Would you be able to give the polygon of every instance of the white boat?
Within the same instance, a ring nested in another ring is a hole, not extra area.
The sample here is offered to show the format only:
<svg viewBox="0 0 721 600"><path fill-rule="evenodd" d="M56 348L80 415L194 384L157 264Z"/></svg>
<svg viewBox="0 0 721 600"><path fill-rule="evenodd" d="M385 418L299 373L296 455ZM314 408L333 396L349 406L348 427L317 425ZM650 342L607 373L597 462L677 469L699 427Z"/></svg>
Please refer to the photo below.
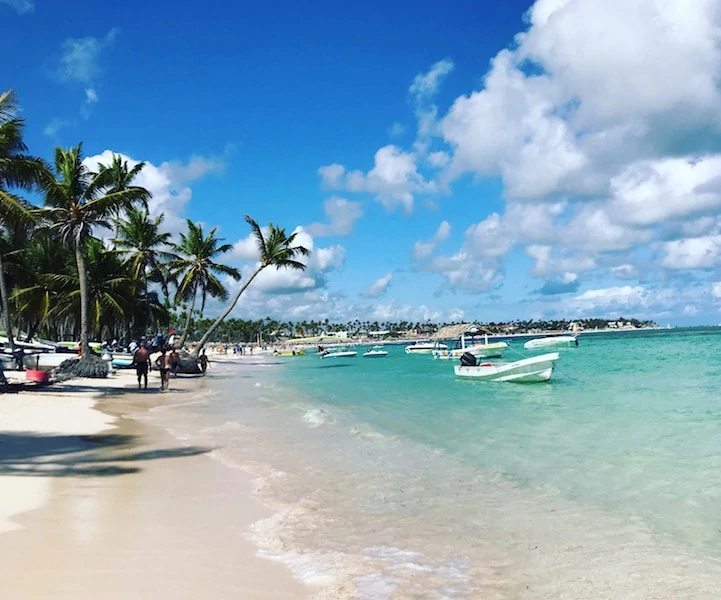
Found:
<svg viewBox="0 0 721 600"><path fill-rule="evenodd" d="M110 355L110 361L112 365L117 368L128 368L133 365L133 361L134 355L131 353L116 352L112 352ZM106 358L103 356L104 360Z"/></svg>
<svg viewBox="0 0 721 600"><path fill-rule="evenodd" d="M524 344L524 348L532 350L533 349L549 348L551 347L579 345L576 336L570 335L559 335L557 336L551 336L529 340Z"/></svg>
<svg viewBox="0 0 721 600"><path fill-rule="evenodd" d="M479 328L474 326L470 326L464 331L460 335L455 348L444 350L437 350L432 353L434 359L446 360L460 358L464 353L468 352L479 358L500 358L509 346L507 342L489 342L487 334L481 332ZM481 337L484 341L474 341Z"/></svg>
<svg viewBox="0 0 721 600"><path fill-rule="evenodd" d="M26 369L43 370L51 370L57 367L63 362L69 359L76 360L80 357L75 353L48 352L38 353L26 354L23 358L23 363Z"/></svg>
<svg viewBox="0 0 721 600"><path fill-rule="evenodd" d="M446 350L448 345L442 343L429 341L419 341L405 347L405 354L431 354L435 351Z"/></svg>
<svg viewBox="0 0 721 600"><path fill-rule="evenodd" d="M454 367L455 375L459 377L473 378L481 380L506 382L520 382L524 383L548 381L552 375L555 364L559 357L559 353L553 352L509 363L482 363L475 366L458 365Z"/></svg>
<svg viewBox="0 0 721 600"><path fill-rule="evenodd" d="M362 356L368 358L375 358L386 357L388 354L388 352L384 350L383 351L381 346L375 346L370 350L366 351Z"/></svg>
<svg viewBox="0 0 721 600"><path fill-rule="evenodd" d="M326 350L321 356L321 359L334 359L356 357L358 352L354 351L346 350L342 348L338 348L331 351Z"/></svg>

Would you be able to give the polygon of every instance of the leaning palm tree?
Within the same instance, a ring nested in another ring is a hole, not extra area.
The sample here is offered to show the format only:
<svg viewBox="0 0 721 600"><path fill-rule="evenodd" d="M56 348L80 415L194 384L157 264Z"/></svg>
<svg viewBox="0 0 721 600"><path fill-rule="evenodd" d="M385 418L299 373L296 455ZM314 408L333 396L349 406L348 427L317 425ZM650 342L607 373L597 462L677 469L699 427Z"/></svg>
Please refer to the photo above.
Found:
<svg viewBox="0 0 721 600"><path fill-rule="evenodd" d="M127 161L123 160L121 156L113 154L111 165L98 164L98 174L102 174L108 179L110 192L117 192L130 189L133 181L145 166L145 162L141 162L132 167L129 167ZM119 205L113 211L113 218L115 225L115 241L119 237L119 233L121 225L121 214L133 206L127 206ZM149 196L139 201L147 210L147 204Z"/></svg>
<svg viewBox="0 0 721 600"><path fill-rule="evenodd" d="M38 181L39 175L45 166L42 160L28 155L26 146L23 141L24 121L18 117L18 107L14 92L10 90L0 94L0 229L4 229L22 224L32 224L34 217L30 207L23 199L9 191L14 188L31 189ZM0 251L0 293L2 304L3 323L10 348L14 350L14 341L10 325L9 302L2 251Z"/></svg>
<svg viewBox="0 0 721 600"><path fill-rule="evenodd" d="M54 169L46 169L42 174L41 184L45 195L44 215L49 222L50 231L56 233L62 242L74 251L77 270L80 302L80 338L82 357L90 357L89 337L89 306L88 283L85 258L85 246L94 228L101 227L109 228L108 217L121 209L127 209L137 202L147 202L150 193L143 188L134 186L118 191L111 191L112 180L108 170L92 174L83 163L82 143L70 149L56 148Z"/></svg>
<svg viewBox="0 0 721 600"><path fill-rule="evenodd" d="M170 246L170 233L160 231L164 218L162 214L154 219L150 219L147 209L140 210L133 207L126 211L126 220L120 222L118 228L118 235L114 242L118 251L124 258L131 271L132 276L141 283L144 296L148 319L147 324L151 324L152 318L151 303L149 299L148 281L159 281L163 290L167 294L167 285L169 278L168 270L166 264L178 258L166 249Z"/></svg>
<svg viewBox="0 0 721 600"><path fill-rule="evenodd" d="M271 266L277 269L288 268L298 270L306 270L306 264L295 259L311 254L309 250L303 246L294 245L297 233L287 235L285 230L270 223L266 235L261 229L256 221L246 214L243 218L250 226L254 235L259 254L259 263L255 270L239 290L229 305L204 334L193 352L196 357L200 351L224 320L234 309L240 297L260 272Z"/></svg>
<svg viewBox="0 0 721 600"><path fill-rule="evenodd" d="M176 301L190 301L184 329L178 343L182 347L187 337L198 293L201 297L201 315L208 295L221 300L228 300L228 291L216 275L226 275L237 281L241 278L239 271L232 267L215 262L216 258L232 249L232 244L220 244L224 240L216 236L217 229L213 228L206 236L203 232L202 226L187 219L187 233L180 233L181 240L179 244L174 244L173 249L178 256L167 264L172 275L177 278Z"/></svg>

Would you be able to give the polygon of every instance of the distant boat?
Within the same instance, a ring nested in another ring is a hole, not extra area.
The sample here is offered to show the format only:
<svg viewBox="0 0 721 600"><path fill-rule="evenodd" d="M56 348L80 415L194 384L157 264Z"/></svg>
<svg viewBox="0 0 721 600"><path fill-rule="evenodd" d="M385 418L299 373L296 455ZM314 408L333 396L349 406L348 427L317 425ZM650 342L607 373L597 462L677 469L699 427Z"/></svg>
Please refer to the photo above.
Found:
<svg viewBox="0 0 721 600"><path fill-rule="evenodd" d="M366 358L375 358L386 357L388 354L388 352L383 350L381 346L375 346L370 350L365 352L362 356Z"/></svg>
<svg viewBox="0 0 721 600"><path fill-rule="evenodd" d="M111 352L110 355L110 361L112 365L117 368L128 368L133 366L134 355L133 353L115 352ZM101 357L106 361L105 354Z"/></svg>
<svg viewBox="0 0 721 600"><path fill-rule="evenodd" d="M490 381L528 383L537 382L544 382L550 380L556 362L559 358L559 353L553 352L509 363L489 363L473 364L474 360L469 364L462 360L462 364L454 366L455 376L469 378Z"/></svg>
<svg viewBox="0 0 721 600"><path fill-rule="evenodd" d="M528 341L524 344L524 348L529 349L536 349L563 346L569 346L573 345L578 346L578 341L576 336L568 335L560 335L558 336L552 336L534 339Z"/></svg>
<svg viewBox="0 0 721 600"><path fill-rule="evenodd" d="M321 355L321 359L330 359L349 358L357 356L357 352L348 350L342 348L338 348L331 351L325 350Z"/></svg>
<svg viewBox="0 0 721 600"><path fill-rule="evenodd" d="M405 354L431 354L435 351L446 350L448 345L442 343L429 341L419 341L405 347Z"/></svg>
<svg viewBox="0 0 721 600"><path fill-rule="evenodd" d="M508 342L489 342L488 335L475 325L470 325L462 329L455 348L447 350L437 350L432 353L434 359L447 360L458 358L468 351L478 358L500 358L508 347ZM482 341L476 341L481 337Z"/></svg>

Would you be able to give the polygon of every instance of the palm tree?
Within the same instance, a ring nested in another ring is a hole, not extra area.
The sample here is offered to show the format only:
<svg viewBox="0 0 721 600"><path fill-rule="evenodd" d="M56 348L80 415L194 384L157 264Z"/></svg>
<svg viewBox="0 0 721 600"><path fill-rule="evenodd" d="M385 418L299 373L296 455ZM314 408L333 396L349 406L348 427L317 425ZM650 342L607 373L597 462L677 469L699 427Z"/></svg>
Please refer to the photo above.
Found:
<svg viewBox="0 0 721 600"><path fill-rule="evenodd" d="M24 121L18 117L18 109L16 97L13 89L0 94L0 226L4 228L22 223L33 223L33 214L29 205L22 199L9 190L13 188L31 189L38 181L39 175L45 166L42 160L28 155L26 146L23 141ZM0 251L0 294L2 302L3 323L11 351L14 347L9 308L9 294L6 282L2 251Z"/></svg>
<svg viewBox="0 0 721 600"><path fill-rule="evenodd" d="M144 167L145 163L141 162L129 168L127 161L123 160L121 156L113 154L111 165L98 164L98 173L103 175L108 178L110 192L117 192L127 190L135 186L130 185ZM113 211L115 226L115 242L119 236L119 232L121 225L121 214L131 208L136 201L132 201L130 205L119 205ZM147 202L150 197L149 192L146 197L140 199L139 201L146 210L148 207Z"/></svg>
<svg viewBox="0 0 721 600"><path fill-rule="evenodd" d="M223 300L228 299L228 292L216 275L220 274L229 276L236 281L240 279L240 272L232 267L215 262L215 258L233 249L231 244L220 244L224 240L216 236L217 228L213 228L206 236L203 232L202 226L187 219L187 233L181 233L181 242L172 246L178 256L167 264L172 275L178 278L176 300L190 301L184 329L178 343L182 347L187 337L198 292L201 294L201 315L208 295Z"/></svg>
<svg viewBox="0 0 721 600"><path fill-rule="evenodd" d="M43 170L41 184L45 194L45 215L50 223L50 230L58 235L62 242L74 250L78 277L80 302L80 340L83 359L91 356L88 342L89 328L89 305L88 282L85 259L85 246L95 227L110 227L107 219L110 215L132 206L136 202L146 202L150 192L138 186L111 192L112 178L108 169L96 174L91 173L83 163L82 143L70 149L56 148L54 169Z"/></svg>
<svg viewBox="0 0 721 600"><path fill-rule="evenodd" d="M244 218L251 228L258 248L260 261L256 269L239 290L229 305L204 334L192 353L196 356L227 316L232 312L240 297L261 271L272 266L278 269L287 268L304 271L307 265L295 259L302 256L307 256L311 253L306 247L294 245L296 233L287 235L285 230L270 223L266 235L261 229L255 220L246 214Z"/></svg>
<svg viewBox="0 0 721 600"><path fill-rule="evenodd" d="M166 295L169 276L166 264L178 257L165 250L170 244L171 233L164 232L160 229L164 219L162 214L154 219L150 219L147 209L141 210L133 208L126 211L126 220L118 222L118 234L114 242L120 254L124 257L133 277L142 283L149 325L152 321L151 304L149 300L148 281L159 281Z"/></svg>

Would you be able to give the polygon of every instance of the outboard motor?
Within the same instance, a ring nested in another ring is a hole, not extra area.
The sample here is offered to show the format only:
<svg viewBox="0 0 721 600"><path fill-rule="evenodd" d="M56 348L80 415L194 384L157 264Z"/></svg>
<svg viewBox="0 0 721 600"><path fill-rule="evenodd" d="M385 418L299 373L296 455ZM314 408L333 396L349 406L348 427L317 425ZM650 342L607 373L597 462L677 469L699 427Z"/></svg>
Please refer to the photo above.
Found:
<svg viewBox="0 0 721 600"><path fill-rule="evenodd" d="M465 352L460 358L461 366L477 366L477 360L476 356L469 352Z"/></svg>

